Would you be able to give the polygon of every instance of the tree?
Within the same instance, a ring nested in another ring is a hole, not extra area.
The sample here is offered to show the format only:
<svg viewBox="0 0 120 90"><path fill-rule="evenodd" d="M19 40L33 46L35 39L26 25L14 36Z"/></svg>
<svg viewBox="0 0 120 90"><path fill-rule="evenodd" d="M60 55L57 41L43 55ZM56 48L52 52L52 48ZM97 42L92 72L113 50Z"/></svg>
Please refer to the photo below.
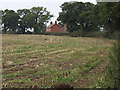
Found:
<svg viewBox="0 0 120 90"><path fill-rule="evenodd" d="M7 10L3 11L2 22L4 25L4 32L6 33L8 29L14 31L15 33L18 26L18 22L19 16L14 10L10 10L6 9Z"/></svg>
<svg viewBox="0 0 120 90"><path fill-rule="evenodd" d="M97 30L99 29L97 24L95 24L95 21L97 17L95 17L96 12L95 14L93 7L94 8L95 5L91 4L93 3L90 3L86 2L88 3L76 2L66 2L61 5L62 10L63 11L59 13L59 15L58 20L67 25L68 31L70 32L79 31L77 30L82 30L86 32L91 32L89 31Z"/></svg>
<svg viewBox="0 0 120 90"><path fill-rule="evenodd" d="M101 26L105 29L108 34L109 35L110 35L116 31L119 31L120 21L119 23L120 19L120 2L103 2L105 3L101 2L103 3L98 3L100 11L100 14L99 12L101 19L100 18Z"/></svg>
<svg viewBox="0 0 120 90"><path fill-rule="evenodd" d="M34 33L38 34L44 31L45 29L45 25L48 21L53 15L49 14L51 13L47 11L46 8L40 7L34 7L30 9L17 10L19 11L16 11L20 14L18 15L22 18L19 20L19 26L22 30L23 33L25 33L25 31L29 28L34 28Z"/></svg>
<svg viewBox="0 0 120 90"><path fill-rule="evenodd" d="M35 34L43 32L45 29L45 25L52 16L53 18L53 15L49 14L51 13L47 11L46 8L40 7L33 7L34 8L31 8L30 12L31 12L33 16L34 14L34 19L35 23L33 27L34 27L34 33L37 33Z"/></svg>
<svg viewBox="0 0 120 90"><path fill-rule="evenodd" d="M30 10L28 9L20 9L18 10L17 11L17 12L20 18L19 19L19 25L18 26L19 30L18 28L18 33L26 34L25 33L26 29L27 31L28 26L25 20L24 19L26 16L30 14Z"/></svg>

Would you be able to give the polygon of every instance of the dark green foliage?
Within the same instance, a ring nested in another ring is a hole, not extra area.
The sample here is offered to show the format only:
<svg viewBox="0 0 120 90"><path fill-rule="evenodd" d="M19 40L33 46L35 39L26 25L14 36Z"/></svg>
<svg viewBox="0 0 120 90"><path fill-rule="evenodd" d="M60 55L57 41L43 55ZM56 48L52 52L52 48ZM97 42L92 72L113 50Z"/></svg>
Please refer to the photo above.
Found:
<svg viewBox="0 0 120 90"><path fill-rule="evenodd" d="M99 32L101 31L97 32L99 31L93 32L85 32L82 30L81 30L74 32L70 33L70 36L75 37L96 37L105 38L106 37L106 33L104 32Z"/></svg>
<svg viewBox="0 0 120 90"><path fill-rule="evenodd" d="M2 30L6 33L9 28L10 33L12 29L12 32L16 32L16 30L18 26L18 22L19 16L15 11L6 9L7 10L3 11L2 16L2 22L4 25L4 29Z"/></svg>
<svg viewBox="0 0 120 90"><path fill-rule="evenodd" d="M30 9L28 9L18 10L19 15L23 18L21 18L20 28L22 29L23 33L25 33L25 30L28 28L33 28L34 30L33 34L34 33L35 34L39 34L45 31L45 27L46 29L45 25L48 21L53 15L49 14L51 13L47 11L46 8L40 7L34 7Z"/></svg>
<svg viewBox="0 0 120 90"><path fill-rule="evenodd" d="M40 34L47 35L51 35L58 36L69 35L69 33L67 32L45 32Z"/></svg>
<svg viewBox="0 0 120 90"><path fill-rule="evenodd" d="M87 3L77 2L66 2L61 5L62 10L63 11L59 13L59 15L58 20L67 25L68 31L71 32L77 31L81 29L85 31L86 32L93 31L91 30L97 29L97 27L95 23L95 19L96 20L94 16L95 16L92 9L94 8L94 5L92 3L88 3L87 1Z"/></svg>
<svg viewBox="0 0 120 90"><path fill-rule="evenodd" d="M65 24L67 25L68 31L68 33L69 31L71 36L95 36L95 38L98 34L99 38L101 34L101 37L116 38L116 32L119 32L120 16L120 2L104 2L98 3L95 5L91 3L74 2L66 2L61 5L62 10L63 11L59 13L58 21L59 19L60 23ZM106 32L106 35L103 34ZM103 32L101 32L101 28L102 30ZM96 32L96 36L95 34Z"/></svg>
<svg viewBox="0 0 120 90"><path fill-rule="evenodd" d="M108 37L116 40L118 40L119 36L120 36L120 32L116 31L115 31Z"/></svg>
<svg viewBox="0 0 120 90"><path fill-rule="evenodd" d="M6 34L8 29L10 33L15 33L24 34L28 31L30 31L27 29L33 29L34 34L38 34L44 32L46 27L46 24L51 17L53 17L53 15L49 14L51 13L47 11L46 8L40 7L34 7L30 9L20 9L16 11L18 12L16 12L13 10L9 10L7 9L3 11L2 18L2 23L4 26L3 32L4 31Z"/></svg>
<svg viewBox="0 0 120 90"><path fill-rule="evenodd" d="M85 35L87 37L97 37L102 38L106 37L106 33L105 32L101 32L95 31L97 32L90 32Z"/></svg>
<svg viewBox="0 0 120 90"><path fill-rule="evenodd" d="M106 83L108 84L107 87L118 88L120 88L120 42L119 44L120 40L120 38L117 43L113 45L115 46L112 47L112 52L110 54L110 62L108 68L107 66L106 75Z"/></svg>
<svg viewBox="0 0 120 90"><path fill-rule="evenodd" d="M98 3L99 7L100 14L99 12L99 14L101 18L100 17L100 22L103 27L104 29L105 27L105 29L108 34L109 35L110 35L115 31L119 31L120 22L119 24L120 18L120 2L103 2L105 3L101 2L103 3Z"/></svg>
<svg viewBox="0 0 120 90"><path fill-rule="evenodd" d="M50 15L50 12L47 11L46 8L43 8L43 7L33 7L30 12L32 13L32 15L28 16L28 20L30 20L30 22L34 22L29 25L32 25L33 28L34 28L34 32L35 34L40 34L41 33L44 32L46 27L45 27L45 24L48 22L48 20L52 17L53 17L53 15ZM31 20L29 18L32 18L33 20ZM29 22L29 21L28 21Z"/></svg>

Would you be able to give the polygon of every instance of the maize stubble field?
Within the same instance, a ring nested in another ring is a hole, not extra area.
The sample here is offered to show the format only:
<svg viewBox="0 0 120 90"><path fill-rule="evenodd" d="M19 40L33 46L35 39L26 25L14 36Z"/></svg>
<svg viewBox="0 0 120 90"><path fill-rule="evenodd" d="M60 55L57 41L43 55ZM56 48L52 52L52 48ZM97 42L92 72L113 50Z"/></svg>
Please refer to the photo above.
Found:
<svg viewBox="0 0 120 90"><path fill-rule="evenodd" d="M2 63L3 67L2 72L2 80L3 78L2 85L4 87L25 88L33 87L40 88L49 88L54 85L64 84L62 83L68 84L74 87L75 88L88 88L99 87L98 82L102 80L104 78L105 74L104 74L106 66L108 65L109 61L109 54L110 48L112 45L114 41L112 40L100 38L77 37L60 36L42 35L16 35L12 34L8 35L7 34L2 36L2 43L3 41L2 50Z"/></svg>

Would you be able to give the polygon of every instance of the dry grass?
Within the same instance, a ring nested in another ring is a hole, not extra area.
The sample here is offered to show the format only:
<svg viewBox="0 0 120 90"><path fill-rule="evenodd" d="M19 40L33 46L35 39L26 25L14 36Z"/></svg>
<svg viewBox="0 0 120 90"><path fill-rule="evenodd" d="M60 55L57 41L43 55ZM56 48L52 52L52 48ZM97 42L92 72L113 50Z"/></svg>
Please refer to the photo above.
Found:
<svg viewBox="0 0 120 90"><path fill-rule="evenodd" d="M3 56L2 60L3 66L3 87L15 87L19 88L32 87L38 87L45 88L53 86L57 84L59 84L63 83L73 85L73 86L78 88L85 87L94 87L95 84L97 80L98 80L104 76L104 70L107 65L108 64L101 65L101 63L106 63L109 61L108 58L108 53L109 49L114 41L106 39L98 38L93 38L77 37L79 38L56 36L35 35L3 35L3 49L2 47L3 52ZM99 66L103 67L103 70L97 69ZM91 72L97 72L93 74ZM90 81L93 80L93 82Z"/></svg>

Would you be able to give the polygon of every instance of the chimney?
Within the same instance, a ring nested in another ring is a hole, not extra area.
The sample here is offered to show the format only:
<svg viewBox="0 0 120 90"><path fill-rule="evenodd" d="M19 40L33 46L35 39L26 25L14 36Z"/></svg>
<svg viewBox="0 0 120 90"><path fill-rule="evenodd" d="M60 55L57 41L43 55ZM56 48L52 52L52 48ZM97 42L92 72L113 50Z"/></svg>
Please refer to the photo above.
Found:
<svg viewBox="0 0 120 90"><path fill-rule="evenodd" d="M52 21L49 23L52 24Z"/></svg>
<svg viewBox="0 0 120 90"><path fill-rule="evenodd" d="M57 24L57 21L55 21L55 24Z"/></svg>

